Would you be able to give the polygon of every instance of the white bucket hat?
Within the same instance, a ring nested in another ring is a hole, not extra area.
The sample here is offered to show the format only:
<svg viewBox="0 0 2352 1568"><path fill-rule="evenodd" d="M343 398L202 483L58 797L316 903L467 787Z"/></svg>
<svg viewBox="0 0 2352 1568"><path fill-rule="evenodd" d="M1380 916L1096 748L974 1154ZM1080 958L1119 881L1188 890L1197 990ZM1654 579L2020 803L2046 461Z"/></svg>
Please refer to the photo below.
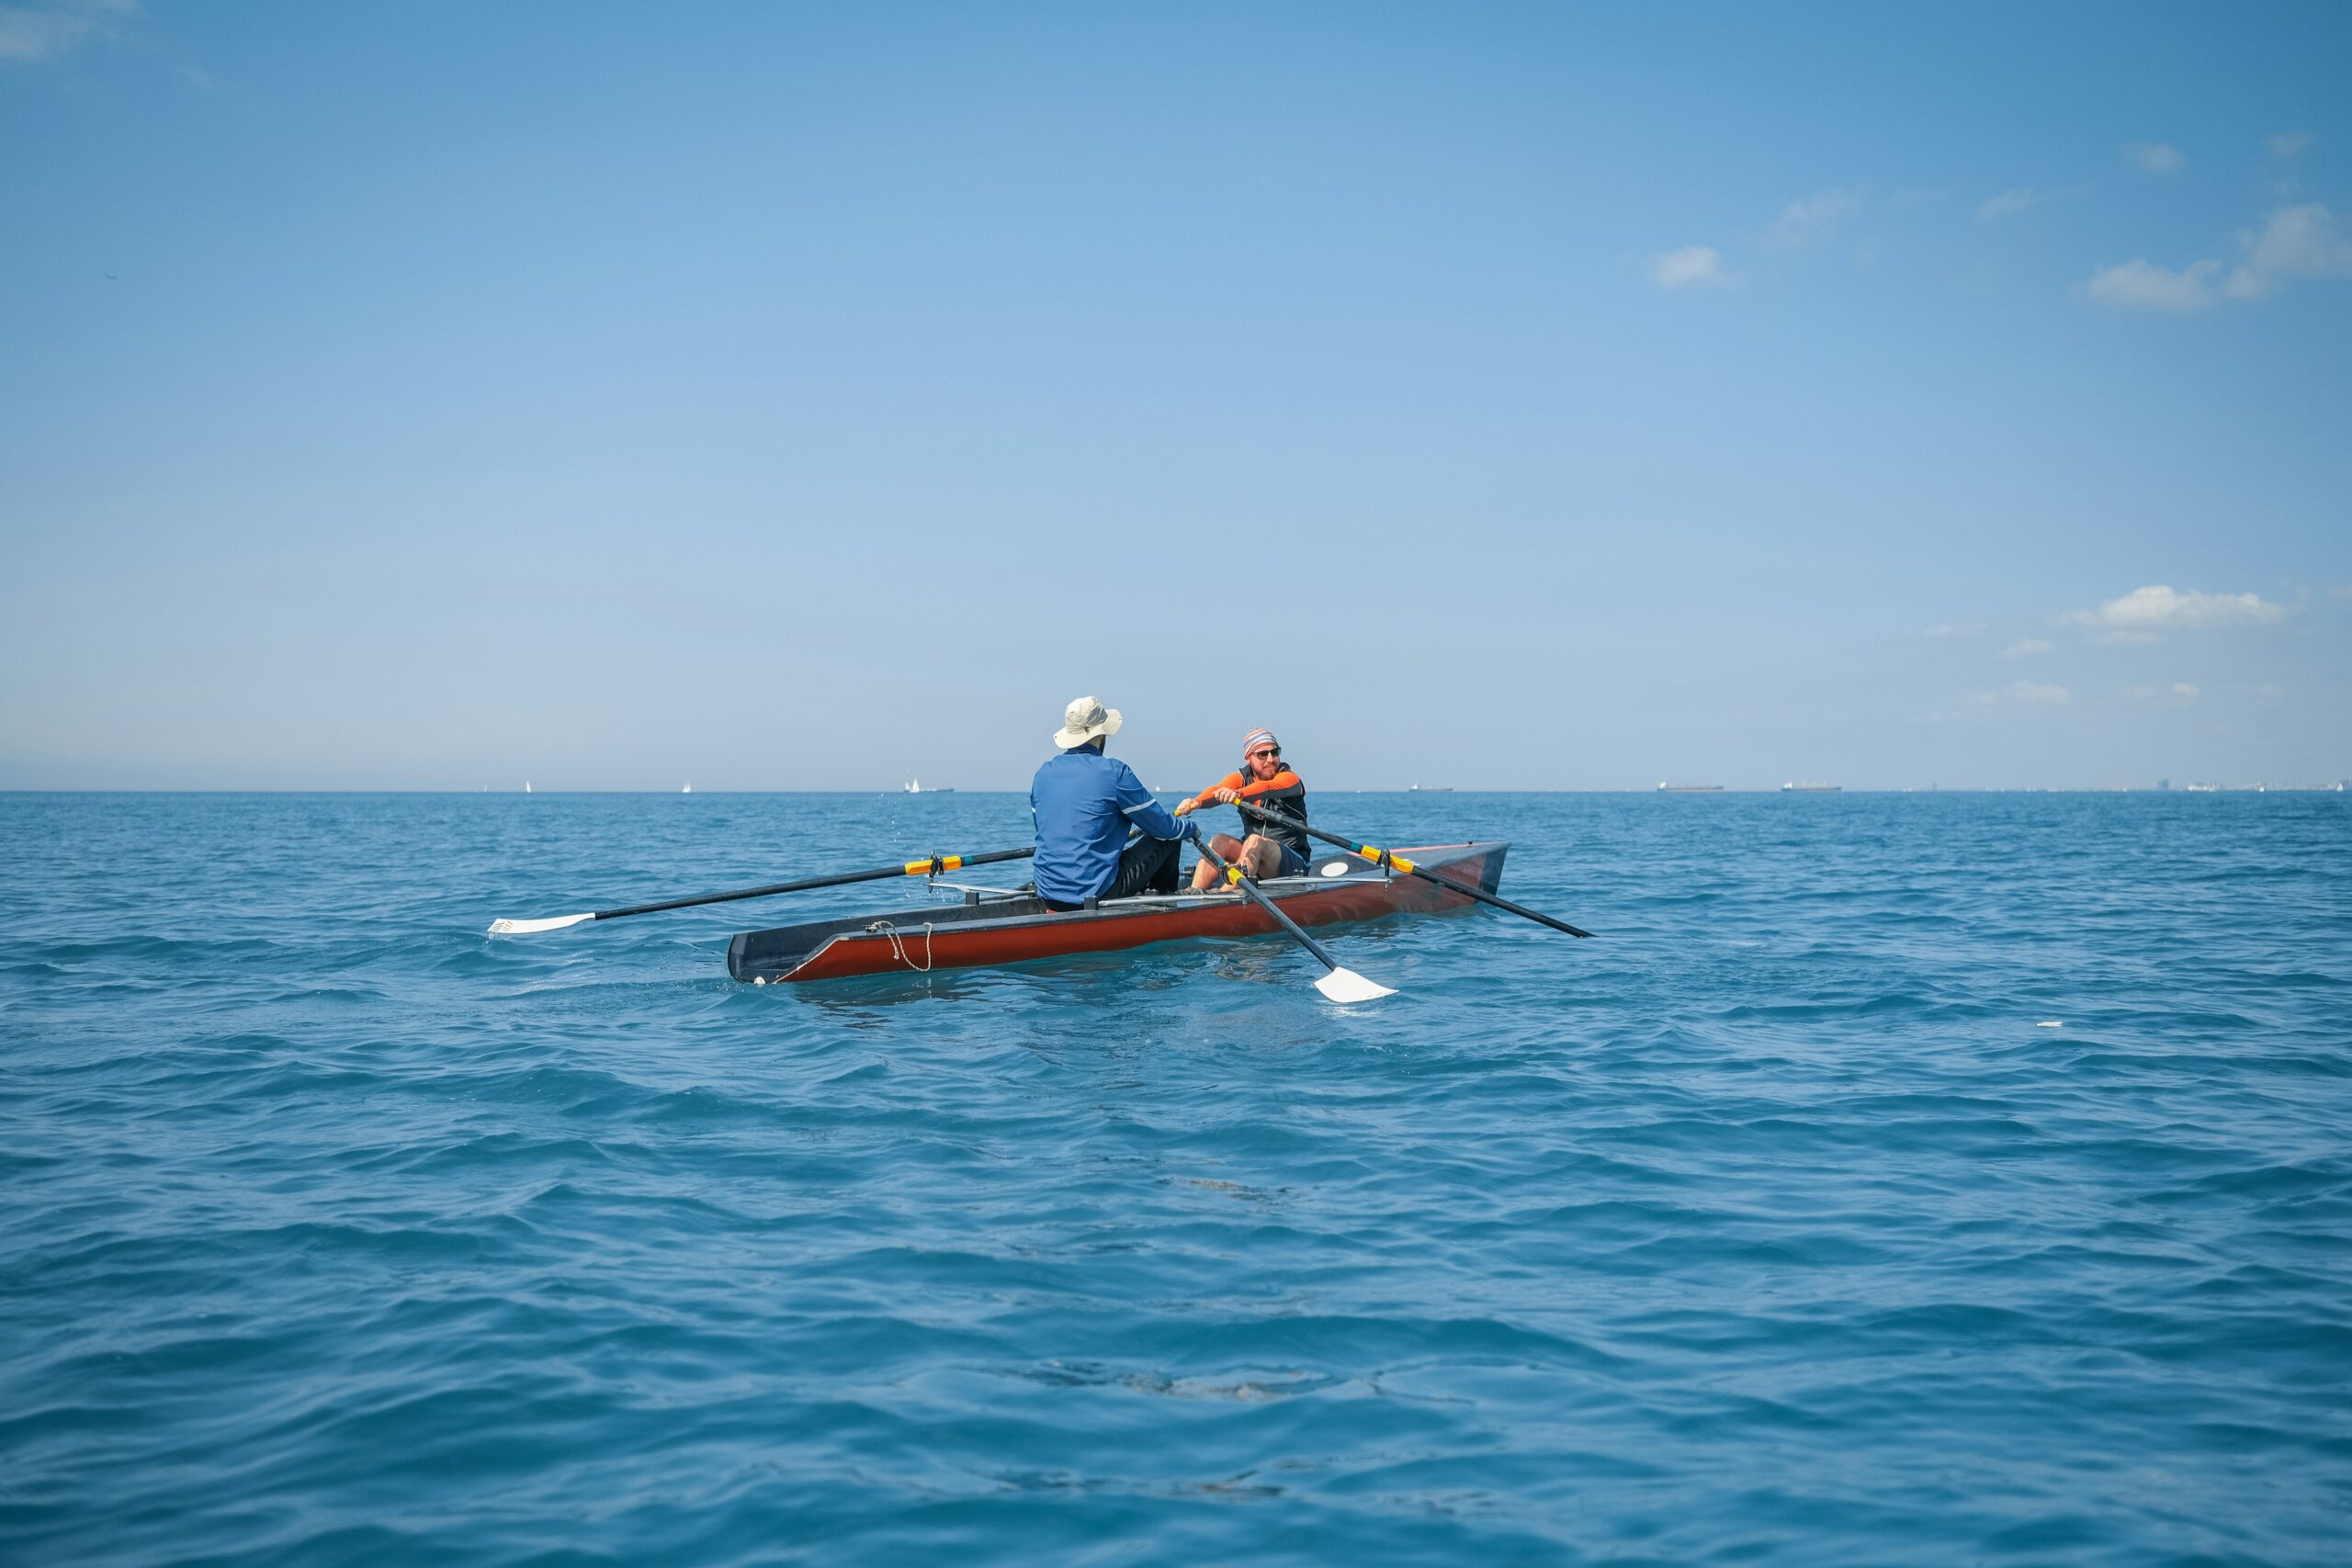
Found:
<svg viewBox="0 0 2352 1568"><path fill-rule="evenodd" d="M1115 734L1124 722L1118 710L1106 708L1097 696L1088 695L1070 702L1066 708L1064 728L1053 737L1054 744L1063 750L1085 744L1092 739Z"/></svg>

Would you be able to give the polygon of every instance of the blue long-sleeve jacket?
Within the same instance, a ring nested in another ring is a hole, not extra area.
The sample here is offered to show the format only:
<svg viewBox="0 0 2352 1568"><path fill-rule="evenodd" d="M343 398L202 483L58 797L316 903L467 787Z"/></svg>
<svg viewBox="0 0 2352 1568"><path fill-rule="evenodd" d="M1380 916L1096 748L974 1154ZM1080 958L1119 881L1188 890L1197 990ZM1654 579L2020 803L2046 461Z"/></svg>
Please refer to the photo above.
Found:
<svg viewBox="0 0 2352 1568"><path fill-rule="evenodd" d="M1087 745L1062 751L1041 766L1034 778L1031 797L1036 837L1034 880L1040 896L1071 905L1102 894L1113 885L1130 825L1157 840L1193 838L1194 825L1178 819L1151 795L1128 765Z"/></svg>

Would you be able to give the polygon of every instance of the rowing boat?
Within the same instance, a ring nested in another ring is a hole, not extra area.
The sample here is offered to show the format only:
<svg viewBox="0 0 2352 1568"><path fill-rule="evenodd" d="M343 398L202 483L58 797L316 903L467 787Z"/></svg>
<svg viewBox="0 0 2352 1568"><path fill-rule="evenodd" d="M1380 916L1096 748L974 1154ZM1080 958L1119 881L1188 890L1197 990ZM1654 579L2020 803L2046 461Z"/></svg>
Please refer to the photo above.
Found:
<svg viewBox="0 0 2352 1568"><path fill-rule="evenodd" d="M1276 921L1228 886L1200 893L1140 896L1067 912L1050 910L1034 893L966 889L962 904L942 904L740 933L730 940L727 962L733 978L756 984L810 981L890 973L1002 964L1075 953L1116 951L1184 939L1268 934L1279 930ZM1317 859L1304 876L1264 878L1256 886L1302 927L1467 908L1474 900L1419 877L1399 875L1362 856L1334 853ZM1508 843L1477 842L1397 852L1442 876L1492 894L1498 886Z"/></svg>
<svg viewBox="0 0 2352 1568"><path fill-rule="evenodd" d="M1227 886L1206 892L1142 896L1069 912L1049 910L1033 892L962 888L964 903L927 906L740 933L730 940L727 963L733 978L756 984L810 981L881 974L1002 964L1075 953L1117 951L1172 941L1268 934L1279 931L1275 919ZM1301 876L1261 879L1256 886L1302 927L1467 908L1473 899L1418 876L1401 875L1362 855L1326 853ZM1493 894L1499 883L1508 843L1475 842L1396 851L1438 875Z"/></svg>

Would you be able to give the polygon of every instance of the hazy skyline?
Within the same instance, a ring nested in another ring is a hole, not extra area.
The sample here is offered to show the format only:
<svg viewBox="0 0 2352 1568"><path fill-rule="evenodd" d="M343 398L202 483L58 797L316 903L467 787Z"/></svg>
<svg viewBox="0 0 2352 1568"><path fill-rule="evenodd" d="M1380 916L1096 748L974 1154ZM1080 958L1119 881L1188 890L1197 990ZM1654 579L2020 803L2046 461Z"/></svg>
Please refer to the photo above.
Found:
<svg viewBox="0 0 2352 1568"><path fill-rule="evenodd" d="M2352 116L2339 81L2352 30L2343 7L1868 10L1252 7L337 7L13 4L0 26L0 787L791 788L1023 787L1069 699L1092 691L1127 716L1117 747L1155 784L1197 787L1265 723L1322 787L1605 788L1825 778L1852 788L2314 783L2352 775Z"/></svg>

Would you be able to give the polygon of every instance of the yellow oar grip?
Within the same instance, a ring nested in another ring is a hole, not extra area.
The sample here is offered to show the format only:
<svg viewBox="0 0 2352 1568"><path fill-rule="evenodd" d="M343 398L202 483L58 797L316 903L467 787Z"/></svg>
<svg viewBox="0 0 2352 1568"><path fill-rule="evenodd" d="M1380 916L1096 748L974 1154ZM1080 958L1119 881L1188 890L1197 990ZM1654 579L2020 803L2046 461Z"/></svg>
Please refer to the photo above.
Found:
<svg viewBox="0 0 2352 1568"><path fill-rule="evenodd" d="M903 863L902 873L908 875L933 875L960 868L964 862L964 856L937 856Z"/></svg>
<svg viewBox="0 0 2352 1568"><path fill-rule="evenodd" d="M1356 852L1362 857L1379 864L1386 864L1408 874L1417 869L1414 862L1368 844L1357 846Z"/></svg>

